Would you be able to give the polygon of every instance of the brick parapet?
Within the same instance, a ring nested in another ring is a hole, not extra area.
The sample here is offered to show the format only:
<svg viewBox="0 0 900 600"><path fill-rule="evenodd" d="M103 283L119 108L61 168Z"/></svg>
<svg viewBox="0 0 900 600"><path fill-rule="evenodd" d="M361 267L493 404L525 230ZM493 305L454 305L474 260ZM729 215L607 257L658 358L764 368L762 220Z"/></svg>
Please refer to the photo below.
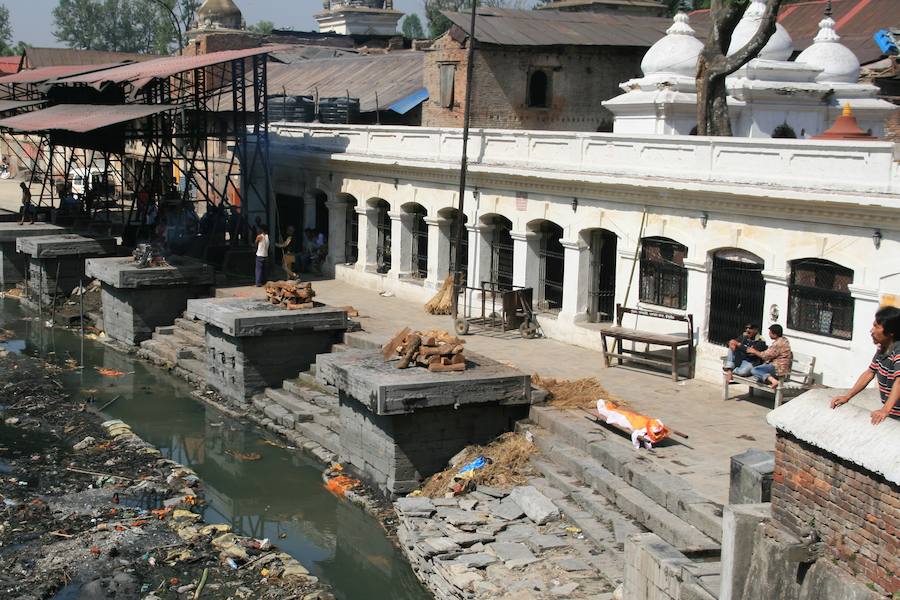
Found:
<svg viewBox="0 0 900 600"><path fill-rule="evenodd" d="M900 486L890 482L883 477L779 430L776 439L775 468L772 487L772 509L775 519L802 536L814 531L825 544L824 554L847 572L890 593L900 590Z"/></svg>

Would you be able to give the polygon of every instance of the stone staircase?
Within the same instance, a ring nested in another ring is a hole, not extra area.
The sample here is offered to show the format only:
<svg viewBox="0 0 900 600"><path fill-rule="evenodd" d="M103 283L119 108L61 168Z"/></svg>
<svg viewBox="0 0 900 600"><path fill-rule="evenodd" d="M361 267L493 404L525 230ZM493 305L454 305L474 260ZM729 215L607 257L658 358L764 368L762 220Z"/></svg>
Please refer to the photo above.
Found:
<svg viewBox="0 0 900 600"><path fill-rule="evenodd" d="M602 438L595 424L568 416L566 412L542 406L532 406L529 423L520 423L519 429L530 433L541 455L531 461L550 485L563 495L554 500L564 514L600 547L624 543L629 536L646 531L656 534L671 553L687 558L689 565L672 577L687 578L697 600L712 600L718 597L720 581L719 555L722 532L722 507L693 492L690 484L680 477L664 471L628 445Z"/></svg>
<svg viewBox="0 0 900 600"><path fill-rule="evenodd" d="M204 326L203 322L184 317L175 320L174 324L170 326L157 327L150 340L142 342L138 351L138 355L159 366L176 370L189 381L202 385L206 382L206 348Z"/></svg>

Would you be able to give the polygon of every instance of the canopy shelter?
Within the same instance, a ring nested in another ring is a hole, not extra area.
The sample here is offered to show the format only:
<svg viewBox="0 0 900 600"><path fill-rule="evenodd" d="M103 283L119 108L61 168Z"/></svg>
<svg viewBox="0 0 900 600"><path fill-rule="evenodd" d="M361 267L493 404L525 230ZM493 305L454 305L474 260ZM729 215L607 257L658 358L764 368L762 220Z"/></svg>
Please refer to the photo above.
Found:
<svg viewBox="0 0 900 600"><path fill-rule="evenodd" d="M272 193L268 152L268 130L267 78L268 54L282 45L187 56L162 57L144 61L101 65L62 65L24 71L8 77L0 77L0 92L20 91L28 85L30 98L45 101L48 108L0 119L0 134L21 148L20 159L32 172L32 181L42 183L38 204L54 205L54 198L71 193L72 183L102 172L104 205L116 204L126 228L146 225L148 207L170 205L186 206L198 201L216 209L239 206L241 224L252 223L257 216L269 222ZM225 243L224 224L220 229L221 244ZM236 233L231 240L247 237Z"/></svg>

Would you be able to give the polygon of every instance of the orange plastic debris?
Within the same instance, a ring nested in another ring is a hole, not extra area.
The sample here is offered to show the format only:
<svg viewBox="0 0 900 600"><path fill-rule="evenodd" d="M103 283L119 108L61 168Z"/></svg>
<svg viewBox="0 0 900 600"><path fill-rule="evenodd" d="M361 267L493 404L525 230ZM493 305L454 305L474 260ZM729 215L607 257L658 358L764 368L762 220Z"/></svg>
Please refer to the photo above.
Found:
<svg viewBox="0 0 900 600"><path fill-rule="evenodd" d="M92 546L90 549L91 554L98 556L100 555L100 550L98 546Z"/></svg>
<svg viewBox="0 0 900 600"><path fill-rule="evenodd" d="M126 374L123 372L108 368L95 367L95 370L100 374L105 377L119 377Z"/></svg>
<svg viewBox="0 0 900 600"><path fill-rule="evenodd" d="M345 496L346 492L356 487L360 484L359 480L354 479L344 475L339 475L326 481L326 489L337 496L341 497Z"/></svg>

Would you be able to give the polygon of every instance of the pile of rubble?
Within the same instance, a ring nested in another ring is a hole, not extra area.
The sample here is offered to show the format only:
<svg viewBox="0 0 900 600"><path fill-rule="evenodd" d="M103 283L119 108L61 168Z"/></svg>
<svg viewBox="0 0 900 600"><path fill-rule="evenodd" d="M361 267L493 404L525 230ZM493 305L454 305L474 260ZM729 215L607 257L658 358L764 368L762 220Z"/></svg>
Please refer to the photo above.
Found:
<svg viewBox="0 0 900 600"><path fill-rule="evenodd" d="M306 309L313 308L315 305L313 300L315 293L310 282L290 281L277 281L273 282L268 282L265 287L267 301L275 305L279 305L291 310Z"/></svg>
<svg viewBox="0 0 900 600"><path fill-rule="evenodd" d="M466 360L463 354L465 341L451 335L447 331L433 330L425 332L413 331L408 328L404 328L382 348L384 361L400 358L395 368L404 369L414 366L424 367L433 372L450 372L466 370Z"/></svg>
<svg viewBox="0 0 900 600"><path fill-rule="evenodd" d="M563 598L600 600L612 598L615 583L597 576L602 567L602 558L578 528L562 520L559 510L549 497L554 491L546 487L538 489L538 479L531 485L517 486L507 492L494 487L483 486L464 496L447 498L405 497L394 503L399 516L398 539L417 576L435 595L438 600L521 598Z"/></svg>

